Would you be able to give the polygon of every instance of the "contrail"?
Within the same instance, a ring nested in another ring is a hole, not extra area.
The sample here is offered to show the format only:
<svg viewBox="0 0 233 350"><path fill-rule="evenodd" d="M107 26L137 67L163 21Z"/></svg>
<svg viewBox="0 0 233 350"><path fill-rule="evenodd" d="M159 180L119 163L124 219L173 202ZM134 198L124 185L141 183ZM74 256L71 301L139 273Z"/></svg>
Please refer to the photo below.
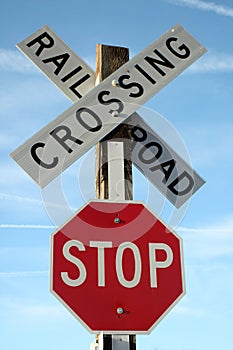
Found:
<svg viewBox="0 0 233 350"><path fill-rule="evenodd" d="M233 17L233 9L229 7L222 5L217 4L213 2L206 2L202 0L165 0L165 1L174 5L182 6L187 7L199 9L205 11L209 11L214 12L218 15L228 16L229 17Z"/></svg>
<svg viewBox="0 0 233 350"><path fill-rule="evenodd" d="M178 226L177 231L183 232L198 233L214 233L219 232L223 233L232 232L233 230L232 228L224 228L219 227L215 228L191 228L183 227L179 227Z"/></svg>
<svg viewBox="0 0 233 350"><path fill-rule="evenodd" d="M6 278L13 277L28 277L47 276L49 272L47 270L43 270L41 271L14 271L4 272L0 272L0 278L3 277L8 277Z"/></svg>
<svg viewBox="0 0 233 350"><path fill-rule="evenodd" d="M56 228L56 226L50 225L44 225L28 224L0 224L0 228L6 229L10 228L21 229L52 229Z"/></svg>

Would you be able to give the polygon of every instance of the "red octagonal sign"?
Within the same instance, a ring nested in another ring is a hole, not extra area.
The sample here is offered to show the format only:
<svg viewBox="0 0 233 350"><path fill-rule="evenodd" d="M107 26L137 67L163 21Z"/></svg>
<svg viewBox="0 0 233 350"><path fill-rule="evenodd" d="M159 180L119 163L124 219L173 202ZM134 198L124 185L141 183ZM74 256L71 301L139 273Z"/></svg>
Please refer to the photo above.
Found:
<svg viewBox="0 0 233 350"><path fill-rule="evenodd" d="M99 332L128 334L133 333L149 333L185 293L183 271L181 239L164 225L143 203L135 202L127 202L93 201L83 207L62 227L52 235L51 256L51 291L75 316L89 331L95 333Z"/></svg>

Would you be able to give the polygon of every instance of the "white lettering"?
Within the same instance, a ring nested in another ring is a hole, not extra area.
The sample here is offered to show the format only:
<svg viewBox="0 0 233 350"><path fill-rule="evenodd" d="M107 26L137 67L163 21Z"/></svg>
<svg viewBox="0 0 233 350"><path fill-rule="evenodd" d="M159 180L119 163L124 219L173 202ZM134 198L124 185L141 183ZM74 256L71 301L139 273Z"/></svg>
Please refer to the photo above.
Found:
<svg viewBox="0 0 233 350"><path fill-rule="evenodd" d="M117 251L116 258L116 270L118 279L121 285L127 288L132 288L136 286L137 286L140 281L141 277L141 269L142 271L141 263L141 259L140 252L138 248L134 243L129 242L125 242L121 244L120 244ZM130 281L125 279L125 278L123 270L123 266L122 261L124 252L126 249L130 249L133 252L135 264L135 270L133 279Z"/></svg>
<svg viewBox="0 0 233 350"><path fill-rule="evenodd" d="M150 272L150 279L151 287L153 288L157 288L157 269L160 268L166 268L170 266L173 260L173 253L170 247L167 245L163 243L149 243L149 252ZM166 260L164 261L157 261L156 258L156 250L164 250L166 253Z"/></svg>
<svg viewBox="0 0 233 350"><path fill-rule="evenodd" d="M66 242L63 247L63 254L66 259L75 265L79 270L79 277L75 279L71 279L68 274L67 272L61 272L61 277L62 279L68 286L75 287L79 286L85 282L87 274L86 269L82 261L77 258L78 257L73 256L70 252L71 247L76 247L80 251L85 251L85 247L82 242L81 242L77 240L71 240L67 242Z"/></svg>
<svg viewBox="0 0 233 350"><path fill-rule="evenodd" d="M115 259L115 268L118 281L124 288L134 288L140 283L142 272L142 264L140 251L137 245L131 242L122 242L117 249ZM149 254L148 259L150 274L150 279L149 283L151 288L158 288L157 273L158 269L163 269L169 267L173 261L173 253L171 248L167 244L161 243L148 243L148 252ZM85 247L83 243L77 240L70 240L65 243L63 247L63 254L66 259L73 264L74 264L77 269L78 278L71 278L68 272L61 272L61 278L65 284L71 287L79 287L86 281L87 275L87 271L84 264L77 256L73 255L75 253L70 251L73 246L79 250L77 251L85 252ZM105 287L106 284L105 279L106 275L105 248L113 248L113 242L109 241L90 241L88 245L92 248L97 248L97 279L98 287ZM134 272L133 276L130 280L125 278L125 272L128 266L122 262L127 249L132 253L134 261ZM158 261L156 254L159 250L164 252L166 255L165 259Z"/></svg>
<svg viewBox="0 0 233 350"><path fill-rule="evenodd" d="M105 258L104 249L107 248L111 248L112 246L112 242L106 242L94 241L90 241L90 247L98 248L98 286L100 287L104 287L105 285Z"/></svg>

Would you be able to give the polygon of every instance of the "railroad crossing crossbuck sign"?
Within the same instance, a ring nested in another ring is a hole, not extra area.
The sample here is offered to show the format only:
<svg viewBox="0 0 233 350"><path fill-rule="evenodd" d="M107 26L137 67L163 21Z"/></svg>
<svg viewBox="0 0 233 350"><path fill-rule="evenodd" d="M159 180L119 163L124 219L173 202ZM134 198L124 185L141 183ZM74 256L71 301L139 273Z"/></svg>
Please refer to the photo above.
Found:
<svg viewBox="0 0 233 350"><path fill-rule="evenodd" d="M46 186L99 141L121 123L132 126L131 135L133 146L132 154L133 162L158 189L178 208L196 191L205 183L198 174L150 128L136 112L139 107L182 72L207 50L178 24L95 87L95 75L91 68L80 58L47 26L42 28L17 45L65 94L74 104L67 110L10 154L16 162L42 187ZM149 333L161 319L185 293L183 270L181 239L161 222L143 203L122 201L92 201L79 210L71 219L52 235L51 254L51 291L84 325L89 331L97 333L101 331L112 334Z"/></svg>
<svg viewBox="0 0 233 350"><path fill-rule="evenodd" d="M94 72L54 34L47 25L22 42L18 46L74 103L72 107L67 110L13 152L11 156L41 187L45 186L93 146L120 123L127 122L127 118L152 96L165 86L207 50L201 45L178 24L170 30L98 85L90 90L94 83ZM164 195L178 208L195 192L203 185L204 181L193 169L174 152L169 151L165 142L160 139L159 148L156 153L157 164L153 164L153 171L147 167L150 162L141 161L137 153L133 151L133 162ZM146 132L150 127L138 117L131 120L132 125L139 125ZM150 144L158 145L158 138L150 131ZM138 144L145 149L146 143L138 138ZM112 81L117 81L119 84L118 88L112 85ZM81 96L88 91L87 95Z"/></svg>

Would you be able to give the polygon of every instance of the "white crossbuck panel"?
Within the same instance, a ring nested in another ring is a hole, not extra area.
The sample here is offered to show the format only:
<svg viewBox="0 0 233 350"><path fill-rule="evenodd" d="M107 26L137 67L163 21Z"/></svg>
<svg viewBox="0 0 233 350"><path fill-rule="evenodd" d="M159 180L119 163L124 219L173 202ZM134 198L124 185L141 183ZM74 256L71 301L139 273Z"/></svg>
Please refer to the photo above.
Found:
<svg viewBox="0 0 233 350"><path fill-rule="evenodd" d="M36 32L18 44L17 47L42 71L66 96L73 102L75 102L92 89L95 83L95 72L75 53L54 33L50 27L46 25Z"/></svg>
<svg viewBox="0 0 233 350"><path fill-rule="evenodd" d="M37 133L13 152L11 156L41 187L45 186L118 125L124 121L151 97L159 91L207 50L178 24L157 40L94 88L71 107ZM112 80L117 80L119 84L118 88L112 84Z"/></svg>

